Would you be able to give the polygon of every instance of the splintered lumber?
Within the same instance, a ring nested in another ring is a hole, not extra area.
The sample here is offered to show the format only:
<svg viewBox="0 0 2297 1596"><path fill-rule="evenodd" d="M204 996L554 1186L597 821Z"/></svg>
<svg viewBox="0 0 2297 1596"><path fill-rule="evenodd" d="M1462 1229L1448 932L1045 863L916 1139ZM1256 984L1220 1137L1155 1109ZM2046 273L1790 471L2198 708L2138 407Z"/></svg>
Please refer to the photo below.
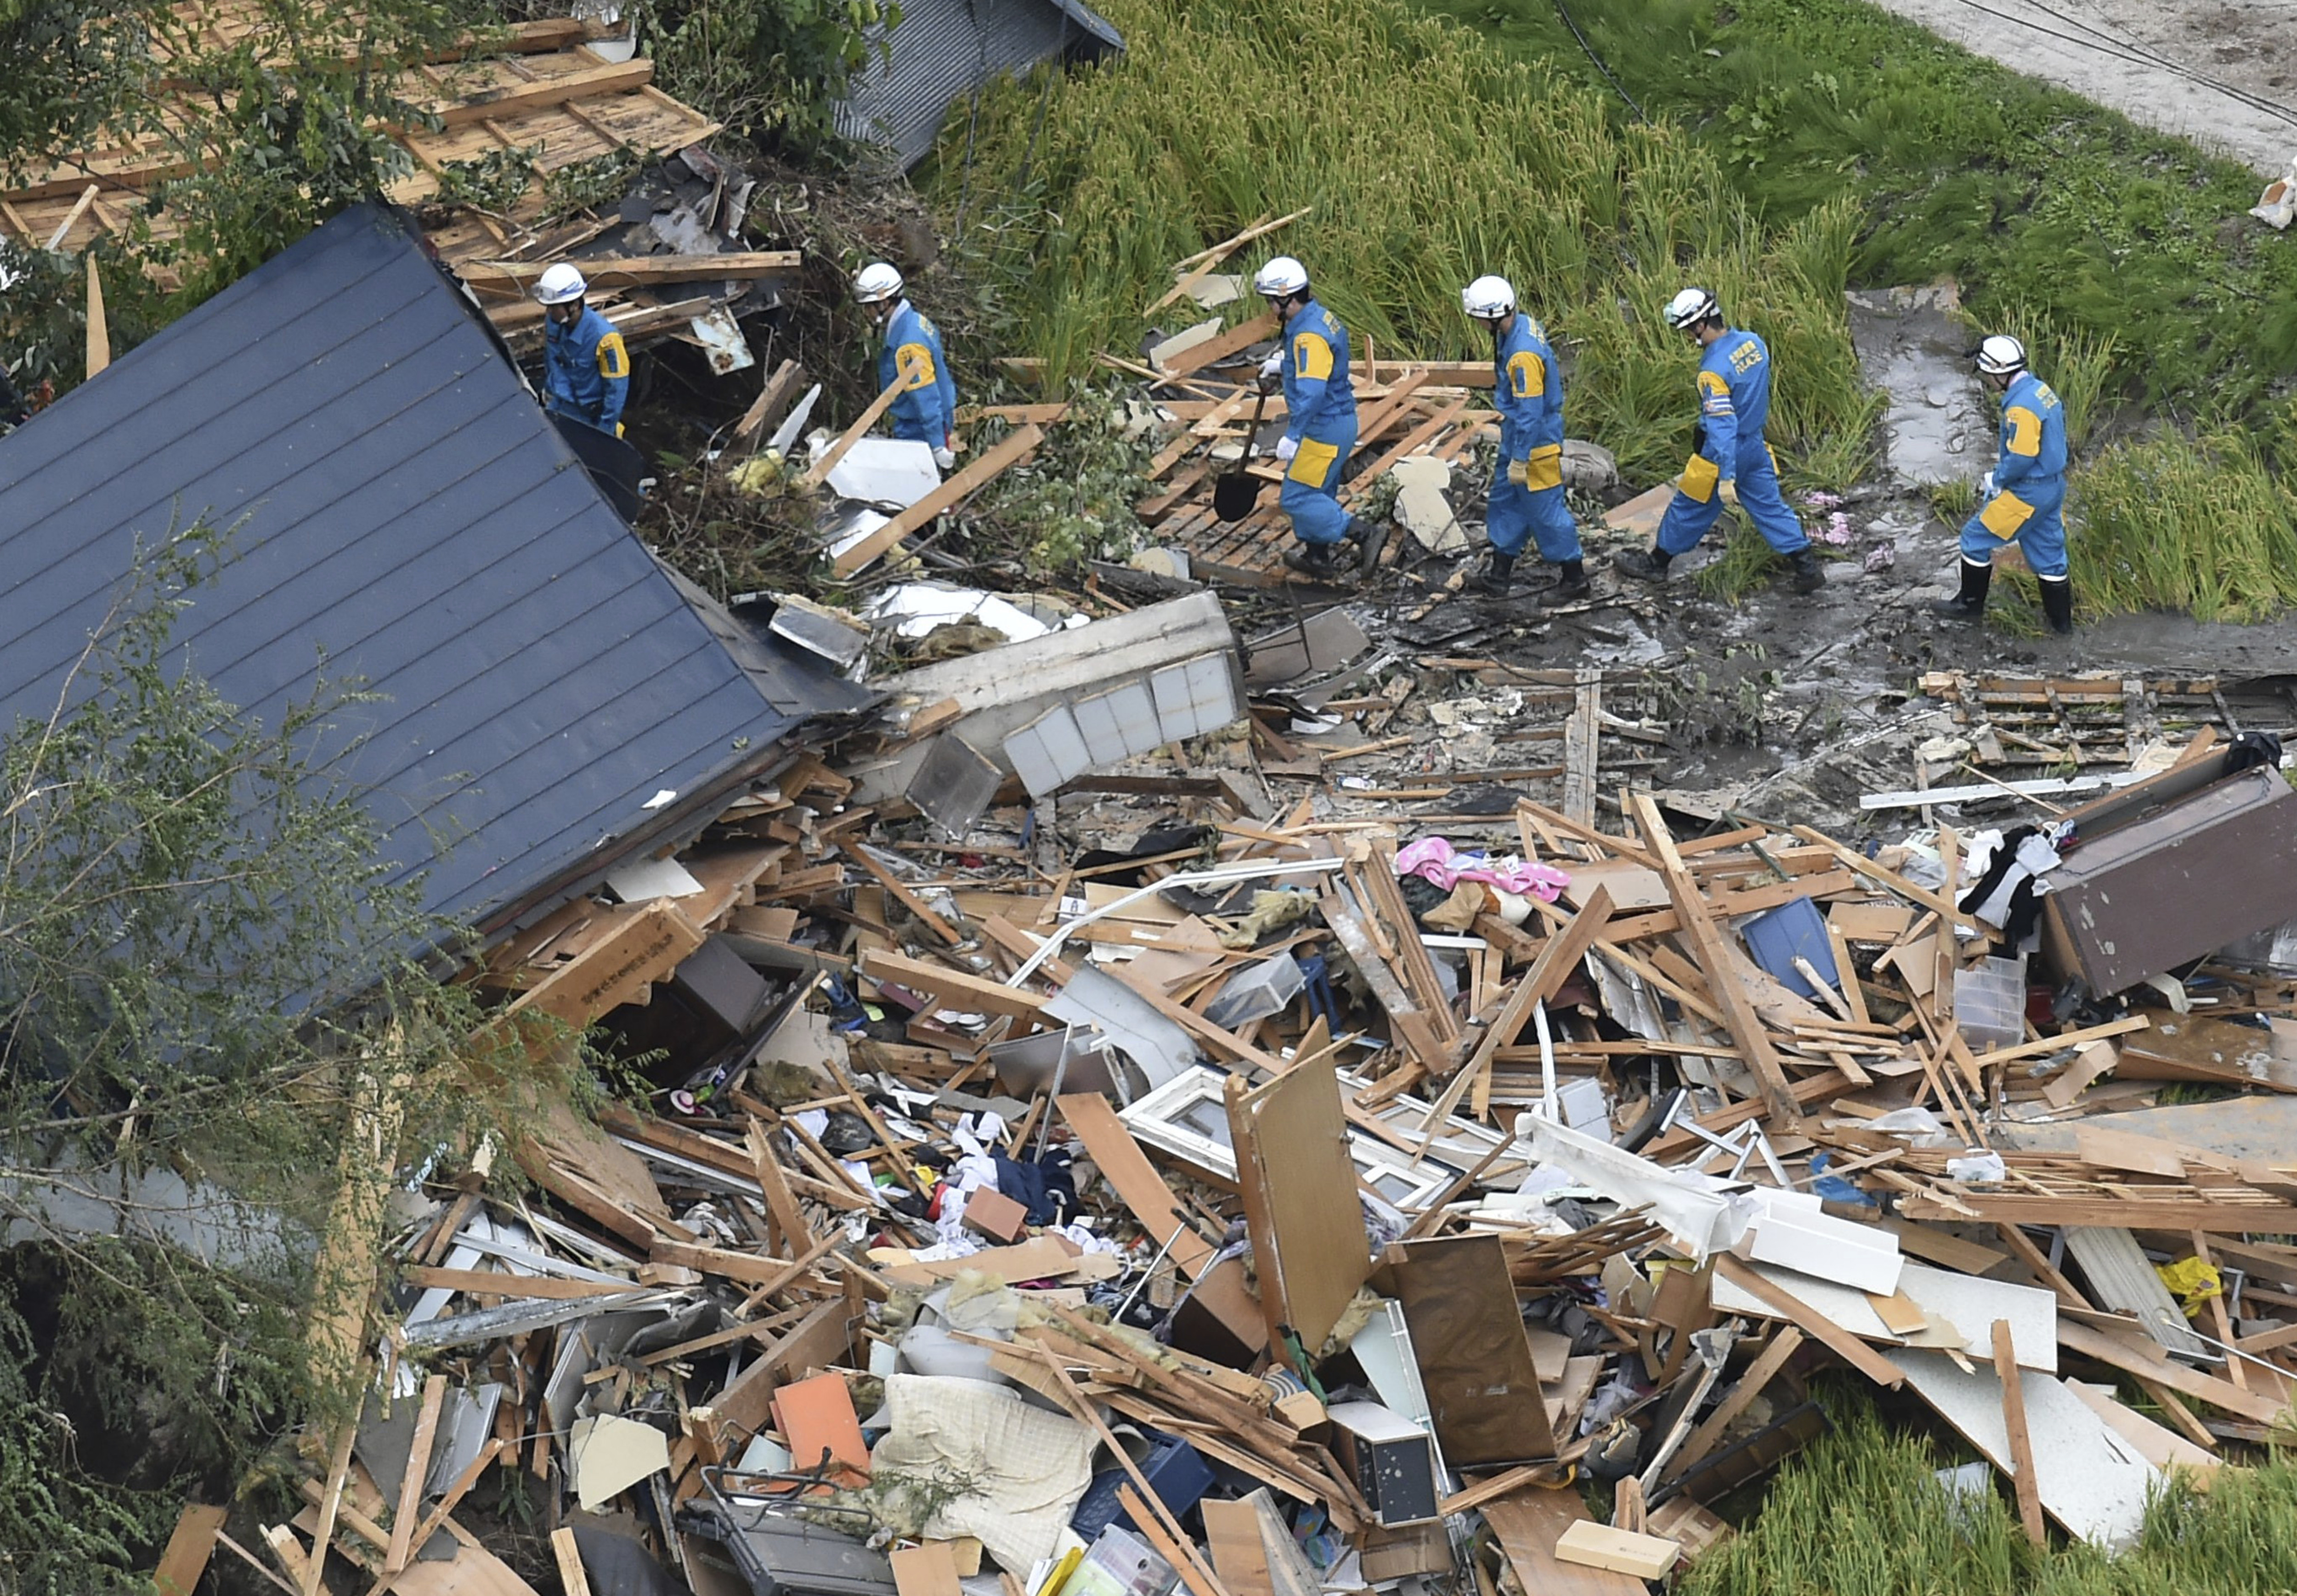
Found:
<svg viewBox="0 0 2297 1596"><path fill-rule="evenodd" d="M1047 1000L1042 995L902 955L873 949L862 954L861 974L871 981L902 986L928 995L941 1006L962 1011L1002 1015L1033 1023Z"/></svg>
<svg viewBox="0 0 2297 1596"><path fill-rule="evenodd" d="M737 445L749 446L766 434L767 429L779 422L804 383L805 372L795 359L783 359L765 383L759 396L737 420L732 436Z"/></svg>
<svg viewBox="0 0 2297 1596"><path fill-rule="evenodd" d="M621 915L611 932L592 941L576 958L556 968L512 1002L490 1028L498 1032L526 1014L547 1015L578 1032L612 1009L636 1000L642 989L668 977L677 966L701 945L704 934L671 900L657 899Z"/></svg>
<svg viewBox="0 0 2297 1596"><path fill-rule="evenodd" d="M2145 1348L2112 1333L2093 1328L2066 1314L2058 1317L2057 1339L2062 1346L2183 1394L2201 1400L2252 1422L2270 1427L2283 1422L2287 1404L2272 1397L2246 1391L2228 1380L2209 1376L2160 1356L2155 1349Z"/></svg>
<svg viewBox="0 0 2297 1596"><path fill-rule="evenodd" d="M185 1507L161 1555L154 1580L160 1596L192 1596L210 1559L218 1534L228 1514L226 1507L192 1503Z"/></svg>
<svg viewBox="0 0 2297 1596"><path fill-rule="evenodd" d="M651 82L654 64L645 58L617 63L605 63L569 73L477 93L435 108L433 113L447 127L498 119L506 115L642 87Z"/></svg>
<svg viewBox="0 0 2297 1596"><path fill-rule="evenodd" d="M1879 1385L1894 1390L1903 1384L1906 1376L1898 1366L1821 1312L1727 1254L1716 1257L1717 1271L1723 1279L1761 1301Z"/></svg>
<svg viewBox="0 0 2297 1596"><path fill-rule="evenodd" d="M1205 1272L1214 1251L1180 1215L1178 1199L1156 1170L1104 1095L1089 1093L1064 1095L1056 1099L1056 1106L1102 1177L1159 1247L1168 1247L1170 1259L1181 1273L1192 1279Z"/></svg>
<svg viewBox="0 0 2297 1596"><path fill-rule="evenodd" d="M1805 1341L1802 1332L1791 1323L1778 1328L1768 1344L1732 1389L1698 1427L1662 1472L1662 1478L1682 1475L1715 1449L1730 1425L1749 1406Z"/></svg>
<svg viewBox="0 0 2297 1596"><path fill-rule="evenodd" d="M1214 337L1178 353L1158 374L1166 379L1181 377L1239 354L1255 343L1278 335L1278 323L1272 312L1264 312Z"/></svg>
<svg viewBox="0 0 2297 1596"><path fill-rule="evenodd" d="M550 1543L565 1596L592 1596L572 1528L562 1527L551 1532Z"/></svg>
<svg viewBox="0 0 2297 1596"><path fill-rule="evenodd" d="M701 281L741 280L797 269L803 257L796 250L603 258L574 260L590 290ZM474 289L523 292L541 276L548 261L470 261L457 268L457 274Z"/></svg>
<svg viewBox="0 0 2297 1596"><path fill-rule="evenodd" d="M811 487L824 482L839 462L870 429L913 381L919 369L919 359L904 354L897 358L897 370L892 380L865 410L803 473L801 485Z"/></svg>
<svg viewBox="0 0 2297 1596"><path fill-rule="evenodd" d="M1677 850L1653 797L1640 793L1632 799L1639 827L1667 884L1681 926L1692 945L1713 1000L1721 1008L1727 1028L1754 1074L1774 1133L1800 1127L1800 1110L1762 1019L1758 1016L1726 959L1722 933L1709 915L1703 897Z"/></svg>
<svg viewBox="0 0 2297 1596"><path fill-rule="evenodd" d="M1547 940L1532 967L1516 983L1498 1016L1486 1030L1466 1066L1471 1075L1488 1070L1499 1048L1511 1044L1528 1021L1535 1007L1555 995L1589 950L1601 938L1613 910L1609 887L1599 884L1570 922Z"/></svg>
<svg viewBox="0 0 2297 1596"><path fill-rule="evenodd" d="M2009 1321L1997 1319L1991 1325L1991 1354L2003 1394L2004 1415L2011 1454L2013 1487L2021 1525L2029 1542L2038 1548L2047 1544L2032 1443L2029 1431L2021 1373L2016 1360Z"/></svg>
<svg viewBox="0 0 2297 1596"><path fill-rule="evenodd" d="M1042 429L1033 424L1017 428L987 451L860 542L836 555L832 565L841 577L864 566L910 535L970 497L1011 465L1034 452L1044 438Z"/></svg>
<svg viewBox="0 0 2297 1596"><path fill-rule="evenodd" d="M417 1509L421 1502L448 1382L445 1375L432 1375L426 1379L393 1520L391 1540L385 1557L385 1573L395 1574L404 1569L413 1549Z"/></svg>

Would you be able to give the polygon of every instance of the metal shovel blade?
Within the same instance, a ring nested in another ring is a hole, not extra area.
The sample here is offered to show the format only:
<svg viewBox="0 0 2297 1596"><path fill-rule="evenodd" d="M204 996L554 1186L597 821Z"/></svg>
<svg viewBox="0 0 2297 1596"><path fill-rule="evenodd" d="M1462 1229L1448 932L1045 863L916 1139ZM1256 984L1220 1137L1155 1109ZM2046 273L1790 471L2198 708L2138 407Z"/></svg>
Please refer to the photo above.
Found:
<svg viewBox="0 0 2297 1596"><path fill-rule="evenodd" d="M1244 466L1224 475L1216 481L1213 499L1216 518L1223 522L1234 522L1250 514L1258 501L1263 483Z"/></svg>

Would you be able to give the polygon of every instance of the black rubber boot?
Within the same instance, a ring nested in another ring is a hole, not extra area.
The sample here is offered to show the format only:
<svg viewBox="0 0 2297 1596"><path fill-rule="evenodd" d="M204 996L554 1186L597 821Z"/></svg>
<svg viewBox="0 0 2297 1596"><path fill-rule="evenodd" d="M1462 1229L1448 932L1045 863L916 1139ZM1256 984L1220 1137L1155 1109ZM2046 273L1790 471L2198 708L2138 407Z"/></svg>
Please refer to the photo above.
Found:
<svg viewBox="0 0 2297 1596"><path fill-rule="evenodd" d="M1991 564L1977 564L1965 559L1960 563L1961 589L1955 597L1933 601L1931 607L1942 619L1974 622L1982 617L1992 575Z"/></svg>
<svg viewBox="0 0 2297 1596"><path fill-rule="evenodd" d="M1584 560L1575 559L1560 563L1557 568L1557 576L1552 588L1544 596L1550 601L1570 601L1585 597L1591 592L1591 584L1585 572Z"/></svg>
<svg viewBox="0 0 2297 1596"><path fill-rule="evenodd" d="M1357 568L1359 575L1369 576L1376 570L1387 545L1390 529L1387 523L1371 522L1360 517L1353 517L1344 535L1345 539L1358 548Z"/></svg>
<svg viewBox="0 0 2297 1596"><path fill-rule="evenodd" d="M1343 579L1347 571L1337 554L1338 545L1301 544L1283 554L1282 563L1287 568L1317 580L1336 581Z"/></svg>
<svg viewBox="0 0 2297 1596"><path fill-rule="evenodd" d="M2073 632L2073 596L2071 580L2070 577L2056 579L2040 578L2039 584L2041 605L2050 629L2055 634L2069 635Z"/></svg>
<svg viewBox="0 0 2297 1596"><path fill-rule="evenodd" d="M1504 596L1511 589L1515 557L1502 554L1495 549L1489 552L1485 566L1471 578L1469 585L1478 592L1495 596Z"/></svg>
<svg viewBox="0 0 2297 1596"><path fill-rule="evenodd" d="M1615 555L1615 564L1622 572L1644 581L1657 583L1667 581L1672 556L1654 547L1648 551L1630 549Z"/></svg>
<svg viewBox="0 0 2297 1596"><path fill-rule="evenodd" d="M1825 584L1818 556L1813 549L1807 547L1790 556L1791 570L1791 585L1794 592L1807 594L1819 591Z"/></svg>

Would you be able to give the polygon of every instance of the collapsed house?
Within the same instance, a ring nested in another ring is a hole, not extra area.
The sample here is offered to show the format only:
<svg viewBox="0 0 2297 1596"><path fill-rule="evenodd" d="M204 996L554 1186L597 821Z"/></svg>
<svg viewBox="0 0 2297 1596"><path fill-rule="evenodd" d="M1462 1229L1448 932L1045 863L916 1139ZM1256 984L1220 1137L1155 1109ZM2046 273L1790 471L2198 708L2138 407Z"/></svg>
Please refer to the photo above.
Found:
<svg viewBox="0 0 2297 1596"><path fill-rule="evenodd" d="M858 709L869 695L798 654L750 637L658 564L596 489L471 300L392 213L365 206L348 211L171 326L1 442L0 717L45 714L146 547L199 519L230 533L232 555L179 622L175 643L225 698L269 724L321 674L375 695L336 716L338 741L313 754L365 794L395 875L421 877L423 906L493 936L593 884L626 858L690 835L732 794L789 761L808 721Z"/></svg>

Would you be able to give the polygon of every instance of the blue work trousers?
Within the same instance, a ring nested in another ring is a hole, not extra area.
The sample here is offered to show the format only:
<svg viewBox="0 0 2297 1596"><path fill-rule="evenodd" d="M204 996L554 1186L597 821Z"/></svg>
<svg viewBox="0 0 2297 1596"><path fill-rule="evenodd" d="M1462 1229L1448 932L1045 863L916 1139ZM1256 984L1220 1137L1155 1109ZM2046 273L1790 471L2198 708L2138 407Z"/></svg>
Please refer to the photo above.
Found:
<svg viewBox="0 0 2297 1596"><path fill-rule="evenodd" d="M1531 491L1511 481L1507 474L1507 462L1502 461L1495 470L1488 497L1486 514L1487 538L1494 552L1511 560L1520 556L1529 540L1535 539L1542 560L1558 564L1582 559L1578 530L1567 505L1565 489L1560 486Z"/></svg>
<svg viewBox="0 0 2297 1596"><path fill-rule="evenodd" d="M1343 541L1352 518L1337 498L1344 472L1356 443L1357 427L1352 416L1344 422L1321 424L1302 438L1281 485L1279 504L1303 544L1326 547Z"/></svg>
<svg viewBox="0 0 2297 1596"><path fill-rule="evenodd" d="M2064 485L2062 477L2046 484L2020 483L2015 489L1998 492L1965 522L1961 534L1961 553L1972 564L1991 564L1995 550L2005 542L2015 541L2021 547L2026 561L2036 575L2055 580L2067 578L2070 569L2063 515Z"/></svg>
<svg viewBox="0 0 2297 1596"><path fill-rule="evenodd" d="M1809 547L1809 540L1795 514L1783 499L1774 466L1766 448L1758 448L1739 458L1735 485L1740 503L1768 545L1782 555L1793 555ZM1680 490L1668 505L1657 535L1657 547L1672 557L1695 547L1719 518L1724 506L1718 484L1703 502Z"/></svg>

